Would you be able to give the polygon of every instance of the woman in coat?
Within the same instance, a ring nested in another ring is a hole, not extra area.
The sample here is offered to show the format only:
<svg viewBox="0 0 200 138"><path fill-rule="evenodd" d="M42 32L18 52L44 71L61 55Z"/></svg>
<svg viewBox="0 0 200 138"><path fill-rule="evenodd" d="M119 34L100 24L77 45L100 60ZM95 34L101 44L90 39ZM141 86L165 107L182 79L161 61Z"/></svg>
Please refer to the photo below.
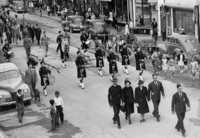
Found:
<svg viewBox="0 0 200 138"><path fill-rule="evenodd" d="M136 65L136 70L140 71L139 72L139 79L142 80L143 80L143 79L142 75L144 70L146 70L145 61L144 60L144 56L142 52L140 46L139 48L138 46L137 51L135 55Z"/></svg>
<svg viewBox="0 0 200 138"><path fill-rule="evenodd" d="M137 104L138 114L139 112L141 117L140 122L142 122L140 123L145 122L144 115L149 112L149 108L147 102L147 98L149 102L150 98L149 100L148 95L147 87L143 86L144 82L145 81L139 80L138 85L140 85L136 88L135 89L135 103Z"/></svg>
<svg viewBox="0 0 200 138"><path fill-rule="evenodd" d="M20 89L17 91L16 102L16 106L19 122L22 123L23 122L24 110L24 100L23 102L24 94L22 93L22 89Z"/></svg>
<svg viewBox="0 0 200 138"><path fill-rule="evenodd" d="M134 114L134 96L132 87L131 86L130 87L131 83L129 80L125 80L125 86L122 91L122 100L124 104L126 115L126 119L128 119L130 125L132 123L131 120L130 116L133 112Z"/></svg>

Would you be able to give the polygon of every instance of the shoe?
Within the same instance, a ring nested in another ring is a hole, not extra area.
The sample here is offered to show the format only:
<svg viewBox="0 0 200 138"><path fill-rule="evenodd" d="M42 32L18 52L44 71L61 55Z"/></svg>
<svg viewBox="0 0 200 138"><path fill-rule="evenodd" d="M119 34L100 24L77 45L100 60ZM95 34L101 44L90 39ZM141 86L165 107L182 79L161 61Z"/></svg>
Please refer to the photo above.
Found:
<svg viewBox="0 0 200 138"><path fill-rule="evenodd" d="M143 122L145 122L145 119L143 119Z"/></svg>
<svg viewBox="0 0 200 138"><path fill-rule="evenodd" d="M47 92L48 91L44 90L44 95L47 96Z"/></svg>
<svg viewBox="0 0 200 138"><path fill-rule="evenodd" d="M116 121L113 120L113 123L116 124Z"/></svg>
<svg viewBox="0 0 200 138"><path fill-rule="evenodd" d="M129 120L129 124L132 124L132 122L133 121Z"/></svg>
<svg viewBox="0 0 200 138"><path fill-rule="evenodd" d="M141 119L140 122L141 123L144 121Z"/></svg>
<svg viewBox="0 0 200 138"><path fill-rule="evenodd" d="M84 85L85 84L81 83L81 88L84 89Z"/></svg>
<svg viewBox="0 0 200 138"><path fill-rule="evenodd" d="M121 129L121 126L119 124L118 129Z"/></svg>
<svg viewBox="0 0 200 138"><path fill-rule="evenodd" d="M65 68L65 64L63 62L63 68Z"/></svg>
<svg viewBox="0 0 200 138"><path fill-rule="evenodd" d="M156 122L160 122L160 119L159 118L155 119L158 121Z"/></svg>
<svg viewBox="0 0 200 138"><path fill-rule="evenodd" d="M102 71L100 71L100 75L102 78L103 74Z"/></svg>
<svg viewBox="0 0 200 138"><path fill-rule="evenodd" d="M79 81L78 83L79 87L81 87L81 83Z"/></svg>
<svg viewBox="0 0 200 138"><path fill-rule="evenodd" d="M183 135L181 136L186 137L186 134L184 133L181 134Z"/></svg>

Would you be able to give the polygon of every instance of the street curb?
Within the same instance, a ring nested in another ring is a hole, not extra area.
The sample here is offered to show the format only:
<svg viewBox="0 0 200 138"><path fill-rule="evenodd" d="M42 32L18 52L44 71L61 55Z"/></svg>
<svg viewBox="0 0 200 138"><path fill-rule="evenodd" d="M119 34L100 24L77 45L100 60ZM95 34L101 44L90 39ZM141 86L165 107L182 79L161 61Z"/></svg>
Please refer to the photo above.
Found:
<svg viewBox="0 0 200 138"><path fill-rule="evenodd" d="M6 134L1 130L0 131L0 138L8 138Z"/></svg>

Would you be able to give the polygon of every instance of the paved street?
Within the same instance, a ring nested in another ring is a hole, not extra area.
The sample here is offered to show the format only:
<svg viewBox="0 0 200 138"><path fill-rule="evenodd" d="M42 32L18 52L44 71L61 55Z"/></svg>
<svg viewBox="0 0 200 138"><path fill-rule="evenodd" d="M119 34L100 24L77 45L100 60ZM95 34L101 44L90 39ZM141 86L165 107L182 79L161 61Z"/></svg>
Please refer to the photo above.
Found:
<svg viewBox="0 0 200 138"><path fill-rule="evenodd" d="M50 45L49 57L45 58L45 62L60 68L60 75L54 69L51 73L57 77L54 86L49 86L47 90L49 95L46 97L41 93L41 103L34 103L30 106L27 106L23 123L24 124L18 123L17 116L14 107L10 109L0 113L0 127L10 138L65 138L134 138L175 138L182 137L181 134L174 129L177 119L176 115L171 115L171 102L172 96L176 91L176 84L180 80L184 82L184 90L187 94L191 103L191 111L187 112L185 120L185 125L187 138L200 138L200 100L200 94L198 80L192 83L187 81L192 81L187 77L180 77L172 82L171 80L165 80L161 77L158 78L163 82L166 95L166 99L162 99L160 107L161 122L157 122L151 113L153 109L152 102L149 103L150 113L146 114L146 123L140 123L139 121L140 117L136 109L134 114L132 114L132 125L129 125L125 118L124 114L121 112L120 114L122 129L119 130L112 122L113 113L113 109L109 107L107 97L108 89L113 83L109 80L108 71L108 63L105 58L105 66L103 69L105 75L103 77L99 77L95 68L94 69L95 61L94 54L88 53L92 60L91 67L87 69L87 77L84 82L85 84L85 89L83 90L78 87L78 81L76 72L75 57L77 49L76 47L81 47L79 32L71 35L72 41L72 47L70 50L70 59L67 63L67 67L63 70L59 54L56 54L55 50L57 45L54 41ZM50 133L50 121L48 112L49 106L49 100L54 97L54 91L59 90L64 101L64 115L65 120L64 124L59 127L55 133ZM42 29L46 31L48 36L55 41L59 30L62 28L58 21L47 18L41 18L36 15L25 14L25 18L29 20L33 23L39 23ZM130 75L126 75L123 73L121 63L118 62L119 75L117 74L119 81L118 83L123 87L125 78L129 78L132 83L133 88L137 87L138 74L135 70L134 66L129 67L129 71ZM24 48L20 46L13 46L13 50L15 53L15 57L11 62L15 63L23 73L27 67ZM32 54L36 55L42 58L44 55L42 47L38 46L32 46ZM144 75L145 85L152 81L151 75L151 71L145 71ZM38 82L37 87L41 92L43 88L40 86L40 82ZM22 14L18 14L19 19L22 18ZM149 66L147 63L147 68L151 66L149 62Z"/></svg>

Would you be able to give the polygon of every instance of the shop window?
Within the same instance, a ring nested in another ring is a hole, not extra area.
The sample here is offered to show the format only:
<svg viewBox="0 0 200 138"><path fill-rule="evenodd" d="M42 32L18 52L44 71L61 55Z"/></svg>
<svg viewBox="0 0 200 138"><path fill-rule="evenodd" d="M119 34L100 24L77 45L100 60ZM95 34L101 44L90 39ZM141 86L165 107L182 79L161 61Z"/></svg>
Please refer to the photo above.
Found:
<svg viewBox="0 0 200 138"><path fill-rule="evenodd" d="M174 28L177 28L173 30L175 31L178 30L179 32L179 28L183 28L186 34L195 34L195 25L192 19L193 15L193 11L191 10L178 9L174 9L173 11L174 15L173 13L174 23Z"/></svg>

